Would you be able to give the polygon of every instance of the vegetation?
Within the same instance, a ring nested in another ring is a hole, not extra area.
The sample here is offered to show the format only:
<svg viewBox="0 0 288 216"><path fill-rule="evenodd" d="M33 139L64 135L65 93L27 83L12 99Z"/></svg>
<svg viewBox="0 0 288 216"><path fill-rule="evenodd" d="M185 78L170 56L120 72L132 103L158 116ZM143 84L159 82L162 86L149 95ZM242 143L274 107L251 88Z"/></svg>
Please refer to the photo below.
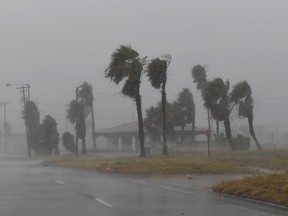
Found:
<svg viewBox="0 0 288 216"><path fill-rule="evenodd" d="M81 139L82 145L82 149L81 153L83 154L87 154L86 145L86 138L85 140L86 134L86 126L85 117L84 108L83 104L79 103L75 100L74 100L70 102L69 107L67 118L69 119L72 124L75 124L76 135Z"/></svg>
<svg viewBox="0 0 288 216"><path fill-rule="evenodd" d="M122 93L126 96L130 97L135 101L137 110L138 120L139 133L140 149L140 157L145 157L144 144L144 128L143 123L142 108L141 106L142 102L140 93L140 89L141 79L143 71L144 66L146 63L146 57L142 58L139 56L138 52L131 48L131 46L127 46L121 45L112 55L110 64L105 71L106 78L110 78L114 83L118 84L123 81L124 85L122 89Z"/></svg>
<svg viewBox="0 0 288 216"><path fill-rule="evenodd" d="M262 150L254 131L253 120L253 111L254 105L252 95L252 91L250 85L246 82L248 81L244 81L237 83L233 88L231 93L230 94L230 98L233 104L237 106L238 114L240 118L247 118L249 127L250 134L257 146L258 150Z"/></svg>
<svg viewBox="0 0 288 216"><path fill-rule="evenodd" d="M162 107L161 111L163 116L162 118L163 126L163 155L167 155L168 153L167 141L166 134L166 102L167 104L166 97L166 92L165 87L166 89L167 75L167 68L170 63L171 59L171 55L167 55L162 59L158 58L152 59L150 63L148 64L147 73L148 78L154 88L159 89L161 88L161 97Z"/></svg>
<svg viewBox="0 0 288 216"><path fill-rule="evenodd" d="M217 78L211 81L208 81L202 91L202 97L204 101L204 106L211 111L212 117L218 121L219 122L224 121L224 124L226 136L230 144L231 148L231 150L235 150L233 144L230 123L230 114L231 110L229 97L228 93L229 89L229 82L224 83L224 82L221 78Z"/></svg>
<svg viewBox="0 0 288 216"><path fill-rule="evenodd" d="M57 124L54 118L53 119L50 115L46 115L43 120L42 124L40 124L40 114L37 105L32 101L28 101L25 108L23 112L23 116L25 123L29 129L29 133L28 138L30 147L34 150L35 154L42 155L52 155L53 153L57 155L60 153L58 148L59 138L59 134L57 128Z"/></svg>
<svg viewBox="0 0 288 216"><path fill-rule="evenodd" d="M160 156L151 156L144 158L128 157L104 159L95 159L95 157L83 157L78 159L65 157L55 161L49 162L51 164L61 166L109 172L137 174L148 174L152 175L173 174L180 174L219 173L217 174L226 173L252 173L251 169L257 171L262 168L268 168L272 170L279 170L288 171L287 163L288 157L288 149L283 149L279 150L247 151L238 152L240 151L226 152L212 152L210 160L205 152L195 152L175 153L171 152L168 157Z"/></svg>
<svg viewBox="0 0 288 216"><path fill-rule="evenodd" d="M92 125L92 133L93 149L94 153L96 150L96 145L95 128L94 109L93 100L94 102L93 89L92 85L91 85L86 82L84 82L79 88L79 102L84 106L85 110L85 117L91 113Z"/></svg>
<svg viewBox="0 0 288 216"><path fill-rule="evenodd" d="M242 180L236 180L224 182L216 185L212 188L215 192L233 195L238 196L245 198L253 199L266 202L271 202L277 204L288 206L288 173L281 174L277 174L259 175L251 176L247 177Z"/></svg>
<svg viewBox="0 0 288 216"><path fill-rule="evenodd" d="M183 135L184 129L184 127L188 124L192 123L192 134L193 134L192 138L192 142L195 142L195 104L193 100L193 96L189 89L185 88L178 94L178 97L176 101L177 102L174 102L173 106L175 110L175 124L176 126L180 126L182 130L182 136L181 140L183 143L184 139Z"/></svg>
<svg viewBox="0 0 288 216"><path fill-rule="evenodd" d="M76 153L76 146L74 136L69 132L65 132L64 134L63 132L62 139L62 143L66 150L72 153Z"/></svg>

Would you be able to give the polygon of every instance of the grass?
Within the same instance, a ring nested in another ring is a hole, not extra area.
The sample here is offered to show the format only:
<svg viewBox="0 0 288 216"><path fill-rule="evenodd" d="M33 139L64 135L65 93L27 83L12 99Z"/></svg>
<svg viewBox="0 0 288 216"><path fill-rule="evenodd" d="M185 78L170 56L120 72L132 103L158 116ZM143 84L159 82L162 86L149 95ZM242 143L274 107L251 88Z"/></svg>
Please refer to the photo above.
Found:
<svg viewBox="0 0 288 216"><path fill-rule="evenodd" d="M212 152L209 160L207 154L203 152L170 153L169 156L151 156L143 158L135 157L129 157L102 159L97 159L97 156L82 156L78 158L72 157L61 157L55 160L44 163L53 165L72 168L106 172L113 173L117 173L156 176L180 174L225 174L254 173L246 167L265 168L274 171L281 171L286 173L282 174L254 175L241 180L237 180L219 183L212 188L215 192L228 194L288 206L288 168L287 164L288 158L288 149L282 149L278 150L248 151L238 152Z"/></svg>
<svg viewBox="0 0 288 216"><path fill-rule="evenodd" d="M288 173L281 174L271 174L250 176L245 178L242 180L235 180L231 181L223 182L214 186L213 186L212 190L216 192L221 193L238 196L251 199L283 205L288 207Z"/></svg>
<svg viewBox="0 0 288 216"><path fill-rule="evenodd" d="M60 158L57 160L46 162L47 163L59 166L81 169L93 170L116 173L133 174L156 175L190 174L220 174L252 172L247 169L247 167L254 167L267 168L277 170L287 170L288 150L267 150L263 151L235 152L212 152L210 160L208 159L207 154L203 152L169 153L169 156L161 156L161 155L145 157L146 158L132 157L113 158L105 159L97 159L97 156L80 157L79 159L72 157L68 157Z"/></svg>

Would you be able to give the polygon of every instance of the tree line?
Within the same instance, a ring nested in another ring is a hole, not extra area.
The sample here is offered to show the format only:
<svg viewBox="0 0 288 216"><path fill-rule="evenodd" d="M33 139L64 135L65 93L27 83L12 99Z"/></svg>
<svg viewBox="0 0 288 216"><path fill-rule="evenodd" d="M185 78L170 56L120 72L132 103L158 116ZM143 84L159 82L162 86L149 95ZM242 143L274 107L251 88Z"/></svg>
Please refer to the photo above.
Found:
<svg viewBox="0 0 288 216"><path fill-rule="evenodd" d="M111 80L117 85L123 82L122 94L131 98L135 103L137 112L138 120L140 151L140 157L145 157L144 144L144 123L147 130L154 139L159 139L161 133L163 144L163 154L168 155L167 138L166 139L167 132L173 135L174 127L179 125L183 132L185 125L192 123L192 141L195 141L195 105L192 94L189 90L185 88L179 93L176 101L172 103L167 102L166 95L167 70L172 58L171 55L166 54L149 60L148 57L141 57L138 52L130 46L122 45L112 53L110 63L104 72L106 78ZM262 149L255 135L253 124L253 109L254 107L251 88L247 81L242 81L233 86L231 92L229 81L224 82L222 78L217 78L210 80L207 79L207 72L205 67L200 65L195 65L192 69L191 73L193 81L200 92L204 102L204 106L216 121L217 129L217 137L219 137L219 121L224 123L226 137L230 144L231 150L235 150L232 138L230 124L230 114L233 108L237 109L239 117L248 119L249 131L259 150ZM45 116L43 121L40 125L40 117L38 109L34 102L29 101L23 111L23 117L29 129L29 144L36 154L59 154L59 150L58 145L60 140L56 121L49 115ZM82 146L81 150L82 154L87 154L86 141L86 117L91 114L92 121L92 129L93 151L96 151L96 143L93 100L94 101L92 85L85 82L82 85L76 88L76 100L70 101L67 117L75 127L76 137L80 139ZM152 106L146 110L146 117L143 121L140 87L143 75L146 75L153 88L160 90L161 100L156 106ZM63 144L68 151L74 153L78 150L77 141L71 133L65 132L62 136L62 140Z"/></svg>

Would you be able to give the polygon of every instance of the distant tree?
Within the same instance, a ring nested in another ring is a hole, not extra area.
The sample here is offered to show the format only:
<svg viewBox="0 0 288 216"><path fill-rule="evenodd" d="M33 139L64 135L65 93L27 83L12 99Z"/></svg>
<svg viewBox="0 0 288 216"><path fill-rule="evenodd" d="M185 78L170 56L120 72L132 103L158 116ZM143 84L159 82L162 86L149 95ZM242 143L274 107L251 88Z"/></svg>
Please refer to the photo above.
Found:
<svg viewBox="0 0 288 216"><path fill-rule="evenodd" d="M25 121L25 123L27 127L29 132L27 137L28 141L29 148L31 148L37 153L38 148L40 140L41 140L42 131L40 123L40 114L37 105L32 101L28 101L26 104L22 113L22 117Z"/></svg>
<svg viewBox="0 0 288 216"><path fill-rule="evenodd" d="M93 150L95 153L96 149L96 145L95 128L94 109L93 103L94 99L93 93L93 89L92 85L91 85L86 82L85 82L80 86L79 91L79 102L84 105L85 109L85 113L87 113L87 115L91 113L92 125L92 132Z"/></svg>
<svg viewBox="0 0 288 216"><path fill-rule="evenodd" d="M166 89L167 75L167 68L170 63L171 59L171 55L164 55L162 59L158 58L152 59L148 65L147 70L147 75L149 80L154 88L159 89L161 88L161 96L162 108L161 110L163 115L162 119L163 125L163 154L166 155L168 154L167 140L166 135L166 92L165 87Z"/></svg>
<svg viewBox="0 0 288 216"><path fill-rule="evenodd" d="M253 123L253 111L254 105L252 95L252 91L250 86L247 81L241 81L234 86L230 94L230 98L233 104L237 106L238 114L240 118L246 118L248 119L249 131L251 136L255 142L257 146L258 150L262 150L262 149L255 134Z"/></svg>
<svg viewBox="0 0 288 216"><path fill-rule="evenodd" d="M146 129L154 141L160 140L161 134L163 134L162 119L162 110L161 112L162 107L162 103L160 102L155 106L156 107L152 106L150 108L146 109L146 117L144 120L144 125ZM166 103L167 113L167 134L170 135L171 140L174 140L174 135L175 117L175 111L172 105L168 102Z"/></svg>
<svg viewBox="0 0 288 216"><path fill-rule="evenodd" d="M62 143L66 150L72 153L75 153L76 151L76 146L74 136L69 132L65 132L64 134L63 132L62 139Z"/></svg>
<svg viewBox="0 0 288 216"><path fill-rule="evenodd" d="M229 82L224 83L224 82L221 78L217 78L211 81L208 81L202 91L202 97L204 101L204 106L211 111L213 118L219 121L224 121L224 124L226 136L230 144L232 150L234 150L232 139L230 123L230 114L231 110L229 97L228 93L229 89Z"/></svg>
<svg viewBox="0 0 288 216"><path fill-rule="evenodd" d="M46 115L43 120L42 125L42 133L43 131L42 137L42 141L43 145L42 147L44 152L46 152L49 154L53 154L53 150L55 155L59 155L59 147L58 145L60 140L59 135L59 133L57 127L57 123L55 119L49 115Z"/></svg>
<svg viewBox="0 0 288 216"><path fill-rule="evenodd" d="M122 93L126 96L130 97L135 101L137 110L139 131L140 151L140 157L145 157L144 144L144 135L143 118L142 113L140 89L141 79L143 71L143 68L146 63L146 58L140 58L138 52L131 48L131 46L126 46L122 45L117 49L115 51L111 57L111 61L109 65L105 71L105 76L111 80L118 85L119 83L123 81L124 85L122 89Z"/></svg>
<svg viewBox="0 0 288 216"><path fill-rule="evenodd" d="M174 105L176 112L176 117L177 121L176 125L178 125L181 127L182 131L182 139L181 139L183 142L183 137L184 127L188 124L192 123L192 141L195 142L195 104L193 100L193 96L189 89L185 88L183 88L181 92L178 95L178 97Z"/></svg>
<svg viewBox="0 0 288 216"><path fill-rule="evenodd" d="M78 103L74 100L70 102L69 107L67 118L69 119L72 124L75 124L75 128L77 136L81 139L82 145L82 154L87 154L86 145L86 127L84 110L84 106L80 103L78 101Z"/></svg>

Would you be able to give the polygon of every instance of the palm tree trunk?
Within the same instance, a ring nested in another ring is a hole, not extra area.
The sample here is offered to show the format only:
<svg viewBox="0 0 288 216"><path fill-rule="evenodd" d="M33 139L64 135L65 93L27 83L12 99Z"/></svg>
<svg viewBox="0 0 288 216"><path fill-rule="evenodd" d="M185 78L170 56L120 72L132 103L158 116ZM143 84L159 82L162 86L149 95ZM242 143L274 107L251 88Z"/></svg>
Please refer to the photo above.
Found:
<svg viewBox="0 0 288 216"><path fill-rule="evenodd" d="M162 92L161 90L162 98L162 106L163 122L163 155L168 155L167 139L166 136L166 99L165 84L163 84L162 87Z"/></svg>
<svg viewBox="0 0 288 216"><path fill-rule="evenodd" d="M226 137L228 140L232 151L233 151L235 150L233 145L232 138L231 130L230 126L230 122L229 118L226 118L224 121L224 125L225 129Z"/></svg>
<svg viewBox="0 0 288 216"><path fill-rule="evenodd" d="M194 107L194 111L192 115L192 143L195 143L195 136L196 138L195 131L195 105Z"/></svg>
<svg viewBox="0 0 288 216"><path fill-rule="evenodd" d="M95 129L95 125L94 112L94 108L93 101L91 106L92 110L92 134L93 148L93 152L96 152L97 148L96 150L96 142Z"/></svg>
<svg viewBox="0 0 288 216"><path fill-rule="evenodd" d="M84 155L88 154L87 153L86 146L86 141L85 136L82 140L81 138L82 146L82 152L80 152Z"/></svg>
<svg viewBox="0 0 288 216"><path fill-rule="evenodd" d="M256 137L253 125L253 117L252 115L248 117L248 121L250 134L255 142L257 146L258 150L262 150L262 148L259 143L257 137Z"/></svg>
<svg viewBox="0 0 288 216"><path fill-rule="evenodd" d="M139 134L140 150L140 157L145 157L144 140L144 131L143 120L141 104L141 98L140 94L137 94L135 99L137 111L138 120Z"/></svg>
<svg viewBox="0 0 288 216"><path fill-rule="evenodd" d="M181 143L184 143L184 127L185 126L181 125Z"/></svg>

